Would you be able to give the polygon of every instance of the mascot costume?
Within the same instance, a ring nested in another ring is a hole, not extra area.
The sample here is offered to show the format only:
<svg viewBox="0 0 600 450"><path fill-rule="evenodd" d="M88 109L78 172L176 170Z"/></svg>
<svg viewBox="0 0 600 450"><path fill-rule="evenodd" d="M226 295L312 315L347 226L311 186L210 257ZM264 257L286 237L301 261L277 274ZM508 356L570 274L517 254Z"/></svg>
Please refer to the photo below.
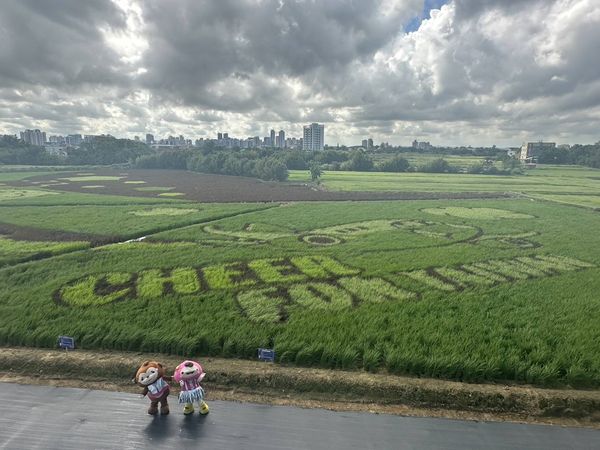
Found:
<svg viewBox="0 0 600 450"><path fill-rule="evenodd" d="M198 403L200 415L205 415L209 413L209 408L207 404L204 400L204 391L199 382L204 378L205 374L200 364L194 361L186 360L176 367L173 378L180 384L181 390L179 397L179 402L184 404L183 412L187 415L194 413L194 403Z"/></svg>
<svg viewBox="0 0 600 450"><path fill-rule="evenodd" d="M167 400L170 390L168 382L173 378L169 376L165 376L165 371L162 365L155 361L145 361L136 372L135 378L135 382L144 388L141 396L148 396L151 402L147 413L151 415L155 415L159 412L158 403L161 403L160 412L163 416L169 414L169 408Z"/></svg>

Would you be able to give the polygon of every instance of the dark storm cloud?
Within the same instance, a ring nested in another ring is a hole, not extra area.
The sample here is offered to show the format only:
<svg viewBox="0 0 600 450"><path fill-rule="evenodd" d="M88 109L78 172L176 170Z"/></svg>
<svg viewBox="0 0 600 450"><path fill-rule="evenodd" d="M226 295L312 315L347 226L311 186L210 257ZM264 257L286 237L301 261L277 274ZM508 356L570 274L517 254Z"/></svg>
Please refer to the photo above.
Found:
<svg viewBox="0 0 600 450"><path fill-rule="evenodd" d="M100 28L120 29L125 25L123 13L109 0L84 1L80 0L3 0L0 12L0 83L2 87L20 87L26 85L75 87L87 83L114 84L126 80L120 68L119 56L105 45Z"/></svg>

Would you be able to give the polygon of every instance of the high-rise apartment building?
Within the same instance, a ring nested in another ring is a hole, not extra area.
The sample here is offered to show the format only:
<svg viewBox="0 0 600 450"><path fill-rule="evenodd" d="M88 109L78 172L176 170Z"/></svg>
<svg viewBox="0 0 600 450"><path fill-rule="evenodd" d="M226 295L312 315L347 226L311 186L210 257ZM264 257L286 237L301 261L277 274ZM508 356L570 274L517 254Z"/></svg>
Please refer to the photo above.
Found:
<svg viewBox="0 0 600 450"><path fill-rule="evenodd" d="M34 130L26 130L20 133L21 139L26 143L32 145L40 146L44 146L46 139L46 133L42 132L38 129Z"/></svg>
<svg viewBox="0 0 600 450"><path fill-rule="evenodd" d="M305 150L314 151L323 150L324 146L324 124L312 123L313 124L304 126L303 135L303 149Z"/></svg>
<svg viewBox="0 0 600 450"><path fill-rule="evenodd" d="M145 140L147 145L152 145L155 141L154 136L155 135L147 133L146 136Z"/></svg>
<svg viewBox="0 0 600 450"><path fill-rule="evenodd" d="M78 147L82 144L83 140L83 138L81 134L71 134L66 137L66 144L71 147Z"/></svg>
<svg viewBox="0 0 600 450"><path fill-rule="evenodd" d="M281 148L285 148L286 144L285 133L283 130L280 130L278 134L278 147Z"/></svg>
<svg viewBox="0 0 600 450"><path fill-rule="evenodd" d="M270 132L270 146L273 147L275 146L276 141L275 136L276 138L276 133L274 129L273 128Z"/></svg>

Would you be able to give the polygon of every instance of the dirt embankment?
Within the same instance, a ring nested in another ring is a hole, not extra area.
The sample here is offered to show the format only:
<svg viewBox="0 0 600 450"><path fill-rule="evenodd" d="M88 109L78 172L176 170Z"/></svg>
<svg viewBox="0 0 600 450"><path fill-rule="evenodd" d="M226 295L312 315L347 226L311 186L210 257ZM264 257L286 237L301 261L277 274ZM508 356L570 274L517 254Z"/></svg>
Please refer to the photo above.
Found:
<svg viewBox="0 0 600 450"><path fill-rule="evenodd" d="M211 399L247 401L272 404L407 415L444 417L477 420L506 420L547 423L600 428L600 391L557 390L518 386L470 384L437 380L402 377L390 375L291 367L259 362L214 358L204 358L202 362L206 372L205 385ZM181 361L181 357L161 355L120 352L65 351L21 348L0 348L0 380L30 384L46 384L132 392L137 392L141 389L132 384L131 379L140 362L149 359L159 359L170 371Z"/></svg>

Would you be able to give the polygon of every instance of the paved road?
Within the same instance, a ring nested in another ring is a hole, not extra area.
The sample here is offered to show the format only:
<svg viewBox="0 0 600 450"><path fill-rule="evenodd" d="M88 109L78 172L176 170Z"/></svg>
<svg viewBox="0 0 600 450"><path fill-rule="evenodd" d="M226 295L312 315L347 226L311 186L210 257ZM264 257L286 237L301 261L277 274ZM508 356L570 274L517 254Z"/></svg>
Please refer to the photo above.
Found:
<svg viewBox="0 0 600 450"><path fill-rule="evenodd" d="M314 410L212 401L209 416L183 416L172 395L172 414L164 417L151 417L146 414L147 400L133 394L0 383L0 397L4 406L0 418L0 449L97 449L144 448L176 450L188 448L199 448L211 450L256 449L345 449L544 449L600 449L600 431L535 425L525 425L506 423L484 423L437 419L415 418L359 413L339 413L322 410Z"/></svg>

